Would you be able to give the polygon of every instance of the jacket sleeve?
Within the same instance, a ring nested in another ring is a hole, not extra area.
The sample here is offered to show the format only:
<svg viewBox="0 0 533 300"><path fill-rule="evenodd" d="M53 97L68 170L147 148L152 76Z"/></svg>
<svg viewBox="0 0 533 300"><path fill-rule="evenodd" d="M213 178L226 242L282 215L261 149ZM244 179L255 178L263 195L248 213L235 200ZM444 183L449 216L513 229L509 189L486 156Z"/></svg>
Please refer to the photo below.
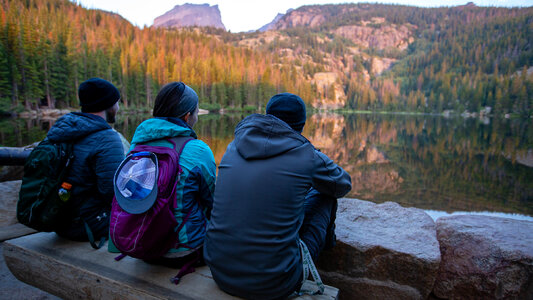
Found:
<svg viewBox="0 0 533 300"><path fill-rule="evenodd" d="M351 189L351 178L349 174L336 164L327 156L318 150L315 149L314 158L315 170L313 177L313 187L321 193L336 198L344 197Z"/></svg>
<svg viewBox="0 0 533 300"><path fill-rule="evenodd" d="M202 156L200 170L201 179L199 189L199 197L200 203L204 209L206 216L210 219L211 210L213 206L213 198L216 179L216 165L213 154L210 148L205 144L204 151L202 151Z"/></svg>
<svg viewBox="0 0 533 300"><path fill-rule="evenodd" d="M95 171L98 191L107 198L108 196L111 198L114 192L113 187L113 178L116 170L124 158L124 149L120 138L117 133L112 130L104 130L94 138L99 138L100 140L97 144L97 150L93 160L93 167Z"/></svg>
<svg viewBox="0 0 533 300"><path fill-rule="evenodd" d="M213 199L216 176L216 166L213 154L210 148L202 140L189 141L190 151L194 153L194 166L191 170L183 188L183 199L184 203L192 203L193 198L198 201L205 215L209 220L213 203Z"/></svg>

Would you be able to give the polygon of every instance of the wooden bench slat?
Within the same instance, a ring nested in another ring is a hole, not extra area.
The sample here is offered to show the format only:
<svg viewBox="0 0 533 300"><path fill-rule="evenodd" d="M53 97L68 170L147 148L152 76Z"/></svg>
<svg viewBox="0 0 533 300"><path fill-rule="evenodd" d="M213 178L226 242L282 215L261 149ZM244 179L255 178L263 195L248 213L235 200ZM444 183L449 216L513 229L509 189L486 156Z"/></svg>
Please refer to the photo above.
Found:
<svg viewBox="0 0 533 300"><path fill-rule="evenodd" d="M0 242L14 238L34 233L38 232L37 231L33 229L19 223L18 223L6 226L0 226Z"/></svg>
<svg viewBox="0 0 533 300"><path fill-rule="evenodd" d="M12 273L20 280L64 299L82 298L89 299L239 299L225 293L218 288L212 277L208 267L199 267L194 273L184 276L179 285L175 285L170 282L170 278L176 275L178 270L162 266L152 265L130 257L126 257L118 262L113 259L118 255L107 252L107 246L95 251L85 242L75 242L60 238L54 233L37 233L4 242L4 255L6 264ZM327 286L325 295L315 296L304 295L294 299L313 299L328 300L337 299L338 289Z"/></svg>

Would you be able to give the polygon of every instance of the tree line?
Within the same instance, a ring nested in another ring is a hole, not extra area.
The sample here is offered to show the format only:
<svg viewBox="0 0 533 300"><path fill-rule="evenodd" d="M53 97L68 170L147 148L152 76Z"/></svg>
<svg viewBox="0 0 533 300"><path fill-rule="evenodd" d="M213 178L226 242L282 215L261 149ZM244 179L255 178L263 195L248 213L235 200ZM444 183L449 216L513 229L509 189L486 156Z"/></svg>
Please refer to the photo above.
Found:
<svg viewBox="0 0 533 300"><path fill-rule="evenodd" d="M383 110L433 112L448 110L476 112L487 106L497 113L514 113L530 116L533 112L533 8L507 8L466 6L433 8L423 8L397 5L362 4L304 6L297 10L322 15L324 22L314 27L293 27L283 31L284 36L264 45L272 51L288 48L293 50L298 59L289 59L285 62L304 66L301 71L310 78L314 72L331 71L339 74L347 99L347 108L362 110ZM388 25L409 25L414 40L404 52L394 47L379 50L361 47L349 40L335 35L334 31L341 26L350 25L363 26L363 21L369 21L375 18L383 18L386 22L366 25L377 28L383 28ZM380 75L372 74L373 60L383 58L392 58L396 60L391 70ZM355 47L359 52L350 51ZM301 57L308 58L300 62Z"/></svg>
<svg viewBox="0 0 533 300"><path fill-rule="evenodd" d="M484 8L467 6L447 8L423 8L395 5L368 4L330 5L318 6L326 21L315 28L296 27L279 32L279 36L268 43L260 33L232 33L213 28L196 28L170 29L133 26L117 14L84 8L67 0L0 0L0 112L42 107L77 107L77 86L85 79L96 76L112 81L121 90L123 106L133 109L151 107L159 88L170 81L184 81L197 91L205 108L213 109L226 108L251 111L263 107L273 94L283 91L298 93L308 104L317 99L335 99L334 88L318 89L312 79L316 72L336 72L346 95L346 109L439 112L446 110L475 112L488 106L496 113L533 115L533 8ZM414 40L406 50L392 49L352 51L358 45L333 33L336 28L345 25L358 25L374 17L385 18L385 23L372 26L411 24ZM380 75L372 74L373 60L394 57L395 63L391 69ZM260 39L260 47L242 47L239 42L255 38Z"/></svg>
<svg viewBox="0 0 533 300"><path fill-rule="evenodd" d="M228 44L195 28L176 30L146 27L142 28L135 27L118 15L98 10L86 9L67 0L1 0L0 13L0 110L34 109L40 106L55 107L77 107L77 88L84 79L97 76L108 80L115 84L121 92L123 105L128 108L151 107L159 88L170 81L182 81L193 87L198 93L202 102L209 107L256 108L263 106L274 93L282 90L307 95L312 87L289 67L280 65L269 52L258 52Z"/></svg>

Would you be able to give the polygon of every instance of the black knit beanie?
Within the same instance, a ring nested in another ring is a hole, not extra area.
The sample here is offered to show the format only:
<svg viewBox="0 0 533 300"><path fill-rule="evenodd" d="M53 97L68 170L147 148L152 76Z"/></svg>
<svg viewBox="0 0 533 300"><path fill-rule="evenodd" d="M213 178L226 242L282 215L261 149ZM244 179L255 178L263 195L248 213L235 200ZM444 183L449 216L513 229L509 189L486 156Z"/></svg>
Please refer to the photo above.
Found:
<svg viewBox="0 0 533 300"><path fill-rule="evenodd" d="M266 109L266 113L273 115L287 123L292 129L301 133L305 124L306 118L306 108L304 103L302 99L298 96L294 94L288 93L282 93L274 96L270 99L267 105Z"/></svg>
<svg viewBox="0 0 533 300"><path fill-rule="evenodd" d="M79 85L78 94L82 112L98 112L103 111L113 106L120 98L120 93L116 87L112 83L100 78L90 78Z"/></svg>

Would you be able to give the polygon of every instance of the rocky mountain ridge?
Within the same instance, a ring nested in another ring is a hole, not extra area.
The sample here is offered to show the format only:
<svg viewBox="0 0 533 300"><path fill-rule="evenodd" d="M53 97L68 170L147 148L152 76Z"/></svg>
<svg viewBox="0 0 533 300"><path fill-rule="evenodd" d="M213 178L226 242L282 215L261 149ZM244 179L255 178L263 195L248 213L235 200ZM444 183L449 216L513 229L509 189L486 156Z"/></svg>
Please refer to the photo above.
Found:
<svg viewBox="0 0 533 300"><path fill-rule="evenodd" d="M258 29L258 31L263 32L274 29L274 27L281 18L285 16L285 14L279 13L278 13L274 19L269 23L265 25ZM286 12L288 13L293 10L291 9L290 9Z"/></svg>
<svg viewBox="0 0 533 300"><path fill-rule="evenodd" d="M226 30L224 24L222 23L220 11L217 5L211 6L208 4L191 4L187 3L183 5L176 5L173 9L158 17L154 21L153 27L176 27L174 28L195 26L202 27L213 27Z"/></svg>
<svg viewBox="0 0 533 300"><path fill-rule="evenodd" d="M245 36L239 41L239 45L253 49L268 49L279 55L287 63L292 64L300 76L305 76L313 85L318 96L311 103L314 107L328 109L338 109L346 106L348 96L346 86L348 78L353 78L360 74L365 82L369 83L372 76L378 76L393 67L397 60L394 56L388 57L388 53L404 55L410 43L414 43L417 26L409 23L395 24L382 17L371 17L341 26L328 25L332 17L325 11L323 6L312 6L299 8L288 12L263 28L270 28L263 32ZM344 39L353 45L340 53L325 50L338 44L340 39ZM358 7L343 6L339 14L357 13ZM315 66L315 71L307 73L303 66ZM302 44L302 39L306 43L311 41L310 49L306 49ZM370 54L377 51L382 51L382 55Z"/></svg>

